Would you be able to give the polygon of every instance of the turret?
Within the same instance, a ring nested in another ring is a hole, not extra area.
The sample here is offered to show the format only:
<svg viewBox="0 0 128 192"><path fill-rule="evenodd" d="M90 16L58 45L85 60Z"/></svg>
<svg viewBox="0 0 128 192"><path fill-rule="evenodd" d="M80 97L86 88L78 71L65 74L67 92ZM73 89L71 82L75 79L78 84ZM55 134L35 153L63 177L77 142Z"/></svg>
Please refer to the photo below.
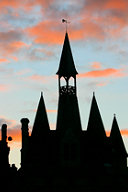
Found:
<svg viewBox="0 0 128 192"><path fill-rule="evenodd" d="M114 117L113 121L110 135L110 139L112 146L112 162L113 166L123 167L127 167L127 157L128 155L123 141L120 131L117 121L115 114Z"/></svg>
<svg viewBox="0 0 128 192"><path fill-rule="evenodd" d="M27 118L23 118L22 120L21 118L21 124L22 124L21 128L22 134L22 142L21 157L21 167L25 166L24 165L27 153L29 144L29 131L28 127L29 121Z"/></svg>
<svg viewBox="0 0 128 192"><path fill-rule="evenodd" d="M57 122L56 129L61 147L59 149L59 155L60 163L65 166L72 166L76 165L78 166L80 162L80 136L82 131L81 124L79 109L77 96L76 89L76 76L78 73L75 67L75 66L70 46L69 38L68 37L68 33L66 32L60 61L59 68L56 74L58 75L59 87L59 100L58 107ZM63 86L62 83L62 78L65 84Z"/></svg>
<svg viewBox="0 0 128 192"><path fill-rule="evenodd" d="M100 113L99 109L95 96L94 92L93 95L91 106L89 118L88 122L87 131L90 142L91 140L92 145L98 145L96 144L102 145L106 140L106 134L103 123Z"/></svg>
<svg viewBox="0 0 128 192"><path fill-rule="evenodd" d="M6 143L7 137L7 125L5 124L3 124L1 129L2 141L2 142Z"/></svg>
<svg viewBox="0 0 128 192"><path fill-rule="evenodd" d="M9 155L10 147L9 149L8 144L6 140L7 140L7 125L5 124L3 124L1 130L1 135L2 137L0 143L0 164L1 170L5 171L6 170L9 168Z"/></svg>
<svg viewBox="0 0 128 192"><path fill-rule="evenodd" d="M68 33L66 32L65 38L62 51L59 67L59 68L56 74L58 75L59 87L59 94L63 95L64 94L76 94L76 76L78 73L75 67L73 58L70 46L69 38L68 37ZM65 79L65 83L66 83L63 87L61 84L61 79L63 78ZM71 76L74 80L73 85L70 85L70 81L69 83Z"/></svg>
<svg viewBox="0 0 128 192"><path fill-rule="evenodd" d="M41 139L45 136L45 132L47 134L50 130L48 119L46 111L45 103L44 102L43 94L41 91L41 95L37 110L34 123L31 136L33 142L36 142L34 141L38 142L39 140L43 140Z"/></svg>
<svg viewBox="0 0 128 192"><path fill-rule="evenodd" d="M68 35L68 33L66 32L60 61L59 68L56 74L58 75L59 85L59 103L58 108L57 127L57 131L60 130L61 130L62 135L66 130L70 129L73 134L73 132L76 134L82 130L81 125L79 110L77 97L76 92L76 76L78 73L75 67L75 66L72 54L69 40ZM65 85L61 85L61 80L63 77L65 81ZM73 78L73 82L71 86L70 84L70 79Z"/></svg>

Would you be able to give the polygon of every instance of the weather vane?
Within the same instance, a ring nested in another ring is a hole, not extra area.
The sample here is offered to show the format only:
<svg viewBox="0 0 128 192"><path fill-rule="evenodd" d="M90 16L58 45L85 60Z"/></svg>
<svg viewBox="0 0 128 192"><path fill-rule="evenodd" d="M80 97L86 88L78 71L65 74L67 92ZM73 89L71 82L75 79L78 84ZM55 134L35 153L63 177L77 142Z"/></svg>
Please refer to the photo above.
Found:
<svg viewBox="0 0 128 192"><path fill-rule="evenodd" d="M70 22L64 19L62 19L62 23L65 23L66 25L66 33L67 31L67 24L71 23Z"/></svg>

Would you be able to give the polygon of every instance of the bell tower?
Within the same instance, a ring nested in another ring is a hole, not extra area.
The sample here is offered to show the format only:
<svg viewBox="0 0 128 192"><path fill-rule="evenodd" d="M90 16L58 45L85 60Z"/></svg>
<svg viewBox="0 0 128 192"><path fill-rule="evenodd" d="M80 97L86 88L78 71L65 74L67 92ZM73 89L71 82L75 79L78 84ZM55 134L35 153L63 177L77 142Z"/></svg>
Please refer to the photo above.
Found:
<svg viewBox="0 0 128 192"><path fill-rule="evenodd" d="M69 38L68 37L68 33L66 32L65 38L62 51L59 67L59 68L56 74L58 75L59 93L59 95L76 95L76 76L78 73L76 70L74 63L72 54L70 46ZM62 83L62 78L65 82L65 83L63 86ZM72 84L69 83L72 81Z"/></svg>
<svg viewBox="0 0 128 192"><path fill-rule="evenodd" d="M81 125L79 110L78 102L77 98L76 81L76 76L78 73L75 67L69 40L68 33L66 32L60 60L59 68L56 74L58 75L59 96L58 110L57 121L57 125L56 130L59 131L62 135L67 131L76 135L82 130Z"/></svg>

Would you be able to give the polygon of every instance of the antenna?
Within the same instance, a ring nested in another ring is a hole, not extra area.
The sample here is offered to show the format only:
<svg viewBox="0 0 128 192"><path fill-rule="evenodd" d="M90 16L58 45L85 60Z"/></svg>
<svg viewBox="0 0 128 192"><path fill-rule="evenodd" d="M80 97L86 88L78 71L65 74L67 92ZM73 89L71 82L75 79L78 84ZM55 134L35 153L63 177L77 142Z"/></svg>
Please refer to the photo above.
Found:
<svg viewBox="0 0 128 192"><path fill-rule="evenodd" d="M65 23L66 25L66 33L67 31L67 24L71 23L70 22L64 19L62 19L62 23Z"/></svg>

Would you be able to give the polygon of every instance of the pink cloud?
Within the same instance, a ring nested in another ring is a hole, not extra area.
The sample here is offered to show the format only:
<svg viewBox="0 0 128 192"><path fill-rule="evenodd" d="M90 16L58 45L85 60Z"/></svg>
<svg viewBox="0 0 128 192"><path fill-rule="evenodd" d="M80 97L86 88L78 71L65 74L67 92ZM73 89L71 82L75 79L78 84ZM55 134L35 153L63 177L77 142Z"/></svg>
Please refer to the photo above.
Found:
<svg viewBox="0 0 128 192"><path fill-rule="evenodd" d="M36 26L28 28L26 31L29 35L29 36L34 37L35 41L35 42L40 44L43 43L54 44L58 44L62 43L63 35L64 34L60 31L57 31L58 23L54 23L54 27L51 26L53 26L53 22L52 20L48 20L37 24Z"/></svg>
<svg viewBox="0 0 128 192"><path fill-rule="evenodd" d="M102 87L107 85L109 83L107 82L102 82L95 84L99 87Z"/></svg>
<svg viewBox="0 0 128 192"><path fill-rule="evenodd" d="M10 90L10 86L9 85L1 84L0 85L0 92L6 92Z"/></svg>
<svg viewBox="0 0 128 192"><path fill-rule="evenodd" d="M16 48L14 49L18 49L23 47L27 47L31 46L25 43L26 42L19 41L15 41L11 43L11 47Z"/></svg>
<svg viewBox="0 0 128 192"><path fill-rule="evenodd" d="M18 61L19 60L18 57L14 56L11 56L11 57L14 61Z"/></svg>
<svg viewBox="0 0 128 192"><path fill-rule="evenodd" d="M32 0L23 2L14 0L10 1L6 0L1 2L0 3L0 7L11 7L16 10L21 7L27 10L31 10L31 8L37 5L41 8L43 14L46 13L46 19L32 27L27 27L24 31L24 33L29 35L29 38L34 39L35 42L39 44L47 43L50 44L58 44L62 43L63 35L62 25L58 22L58 18L59 14L63 16L68 15L72 20L71 24L69 28L70 35L70 39L76 40L92 38L93 39L103 40L107 37L119 37L122 31L127 25L128 14L127 11L128 4L127 0L117 0L115 4L115 0L103 0L105 1L98 0L87 0L86 3L84 1L80 1L81 6L77 6L80 7L76 9L76 13L71 10L71 12L69 12L68 8L62 11L59 9L61 5L54 0L47 0L49 1L41 0ZM14 44L15 48L20 48L18 47L26 46L25 44L18 43ZM74 17L77 12L80 19L76 22L76 18ZM18 11L14 12L14 17L18 17ZM52 4L52 10L49 8ZM73 1L71 3L73 6ZM74 4L76 7L76 2ZM58 11L58 14L55 13ZM71 15L74 14L74 16ZM61 18L60 21L61 23Z"/></svg>
<svg viewBox="0 0 128 192"><path fill-rule="evenodd" d="M38 81L46 81L46 78L45 77L41 75L36 74L28 77L29 80Z"/></svg>
<svg viewBox="0 0 128 192"><path fill-rule="evenodd" d="M10 61L5 58L0 58L0 63L7 62L8 62Z"/></svg>
<svg viewBox="0 0 128 192"><path fill-rule="evenodd" d="M48 1L44 0L33 0L25 1L27 0L23 1L11 0L12 1L8 0L2 0L4 1L0 1L0 8L8 7L17 8L19 8L24 7L28 10L32 9L30 8L37 5L41 5L45 7L46 7L52 2L54 1L52 0L46 0Z"/></svg>
<svg viewBox="0 0 128 192"><path fill-rule="evenodd" d="M54 109L47 109L46 111L49 113L56 113L58 111Z"/></svg>
<svg viewBox="0 0 128 192"><path fill-rule="evenodd" d="M99 62L92 62L91 68L92 67L94 69L100 69L102 66L103 65Z"/></svg>
<svg viewBox="0 0 128 192"><path fill-rule="evenodd" d="M111 77L109 76L114 77L122 77L127 75L122 71L124 70L120 69L109 68L107 69L97 70L91 71L84 73L79 74L78 77L96 77L94 78L101 77Z"/></svg>

